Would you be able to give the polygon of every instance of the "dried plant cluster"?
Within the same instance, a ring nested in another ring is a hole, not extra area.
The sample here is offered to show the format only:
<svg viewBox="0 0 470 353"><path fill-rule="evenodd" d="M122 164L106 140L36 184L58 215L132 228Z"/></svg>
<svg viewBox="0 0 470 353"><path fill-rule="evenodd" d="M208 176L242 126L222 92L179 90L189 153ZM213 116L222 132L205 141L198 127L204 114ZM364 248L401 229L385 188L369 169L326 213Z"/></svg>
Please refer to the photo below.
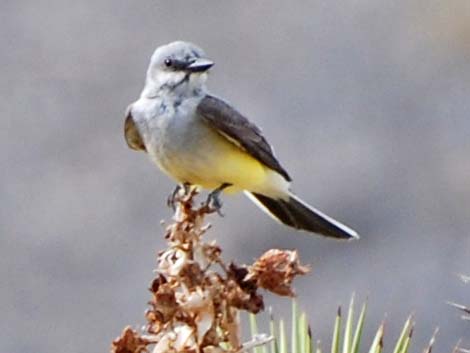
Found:
<svg viewBox="0 0 470 353"><path fill-rule="evenodd" d="M153 344L153 353L200 352L204 353L241 352L257 345L266 343L271 338L264 336L259 336L244 344L241 343L238 314L240 310L256 314L264 308L263 296L259 292L263 289L282 296L293 296L291 285L295 276L307 273L308 268L300 264L296 251L272 249L266 252L250 266L243 266L232 263L226 264L221 257L222 249L214 242L205 242L202 237L210 227L204 222L205 216L215 211L208 202L198 207L194 207L197 190L182 190L175 197L176 208L173 223L167 227L165 237L169 247L158 254L156 276L151 285L151 294L150 307L145 315L147 320L146 334L142 335L129 327L125 328L120 337L113 341L111 351L117 353L132 353L149 352Z"/></svg>

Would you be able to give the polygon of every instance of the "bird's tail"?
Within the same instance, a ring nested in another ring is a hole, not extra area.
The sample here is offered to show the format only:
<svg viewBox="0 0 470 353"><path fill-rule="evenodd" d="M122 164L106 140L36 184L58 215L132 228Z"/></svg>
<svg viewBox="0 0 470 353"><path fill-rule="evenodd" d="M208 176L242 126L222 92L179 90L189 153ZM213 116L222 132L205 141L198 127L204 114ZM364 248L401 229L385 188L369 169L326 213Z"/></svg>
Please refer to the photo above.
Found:
<svg viewBox="0 0 470 353"><path fill-rule="evenodd" d="M350 228L328 216L304 202L292 193L284 199L280 198L272 198L261 194L255 193L245 192L250 199L277 221L294 228L324 235L325 236L340 239L346 239L359 238L358 234Z"/></svg>

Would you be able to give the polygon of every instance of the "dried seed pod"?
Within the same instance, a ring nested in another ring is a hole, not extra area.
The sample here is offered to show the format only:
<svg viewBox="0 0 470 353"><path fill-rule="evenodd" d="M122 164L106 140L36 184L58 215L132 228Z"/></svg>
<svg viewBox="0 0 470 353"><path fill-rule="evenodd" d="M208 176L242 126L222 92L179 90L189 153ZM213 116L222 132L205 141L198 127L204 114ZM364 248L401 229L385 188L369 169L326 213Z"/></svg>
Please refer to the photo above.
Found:
<svg viewBox="0 0 470 353"><path fill-rule="evenodd" d="M111 351L113 353L139 353L148 352L147 346L155 342L147 339L140 336L136 331L132 330L130 326L127 326L122 332L120 337L119 337L112 342Z"/></svg>
<svg viewBox="0 0 470 353"><path fill-rule="evenodd" d="M303 275L309 272L309 268L300 264L297 251L271 249L263 254L249 269L249 273L245 279L248 280L254 280L261 287L267 290L282 296L293 296L294 292L291 287L293 279L298 275Z"/></svg>

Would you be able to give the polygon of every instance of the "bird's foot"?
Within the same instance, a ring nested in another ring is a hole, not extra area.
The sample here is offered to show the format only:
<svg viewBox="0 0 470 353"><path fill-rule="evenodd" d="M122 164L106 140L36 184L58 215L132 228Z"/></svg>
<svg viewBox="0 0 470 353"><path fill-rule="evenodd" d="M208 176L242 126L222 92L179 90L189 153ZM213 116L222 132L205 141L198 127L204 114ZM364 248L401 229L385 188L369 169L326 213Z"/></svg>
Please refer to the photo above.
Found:
<svg viewBox="0 0 470 353"><path fill-rule="evenodd" d="M223 183L223 184L208 194L206 201L203 205L204 206L210 211L208 212L217 212L219 216L224 217L224 215L221 211L222 206L223 204L221 200L220 199L220 195L224 189L232 185L232 184L227 183Z"/></svg>
<svg viewBox="0 0 470 353"><path fill-rule="evenodd" d="M208 196L205 203L204 204L207 208L209 212L217 212L218 216L224 217L224 215L221 210L223 204L220 199L220 192L215 193L211 192Z"/></svg>
<svg viewBox="0 0 470 353"><path fill-rule="evenodd" d="M181 189L181 185L177 184L175 188L172 193L168 196L167 201L167 206L173 210L174 212L176 208L177 195L178 197L179 192Z"/></svg>
<svg viewBox="0 0 470 353"><path fill-rule="evenodd" d="M167 201L167 206L171 208L174 212L176 209L176 202L179 201L180 193L181 190L185 190L183 196L187 194L190 188L190 184L188 183L184 183L182 184L177 184L177 185L172 193L168 196Z"/></svg>

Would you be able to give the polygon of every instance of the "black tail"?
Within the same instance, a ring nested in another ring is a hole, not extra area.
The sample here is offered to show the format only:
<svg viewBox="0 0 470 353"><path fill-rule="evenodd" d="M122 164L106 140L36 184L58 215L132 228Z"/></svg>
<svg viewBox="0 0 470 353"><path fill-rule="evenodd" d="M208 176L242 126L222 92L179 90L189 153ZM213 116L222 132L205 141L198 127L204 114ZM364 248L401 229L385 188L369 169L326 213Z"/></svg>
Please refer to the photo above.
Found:
<svg viewBox="0 0 470 353"><path fill-rule="evenodd" d="M358 234L353 230L310 206L292 194L285 200L272 198L256 193L249 193L249 196L253 196L252 200L256 203L275 219L291 227L298 229L316 233L329 237L344 239L359 238Z"/></svg>

